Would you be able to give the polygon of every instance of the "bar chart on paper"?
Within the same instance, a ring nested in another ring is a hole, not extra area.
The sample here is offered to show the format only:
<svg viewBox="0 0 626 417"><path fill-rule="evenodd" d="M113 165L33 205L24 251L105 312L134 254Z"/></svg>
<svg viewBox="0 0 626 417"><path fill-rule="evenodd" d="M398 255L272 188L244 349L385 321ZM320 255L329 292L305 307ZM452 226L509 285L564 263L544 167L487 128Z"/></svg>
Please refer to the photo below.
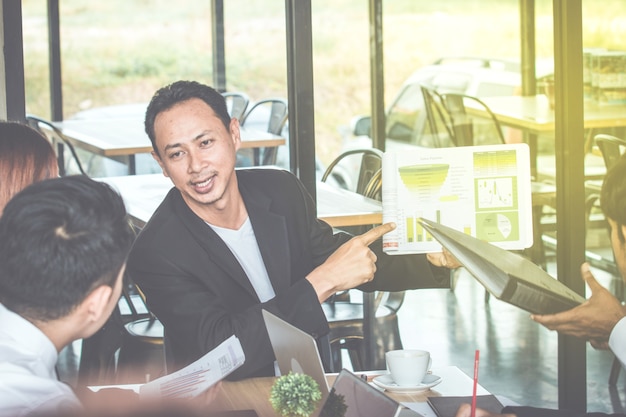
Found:
<svg viewBox="0 0 626 417"><path fill-rule="evenodd" d="M440 250L440 246L432 236L420 226L418 219L425 218L454 228L470 235L508 249L521 249L532 245L532 218L528 146L523 144L451 148L421 149L415 151L387 152L383 158L383 222L395 222L398 228L384 237L383 246L387 253L420 253Z"/></svg>

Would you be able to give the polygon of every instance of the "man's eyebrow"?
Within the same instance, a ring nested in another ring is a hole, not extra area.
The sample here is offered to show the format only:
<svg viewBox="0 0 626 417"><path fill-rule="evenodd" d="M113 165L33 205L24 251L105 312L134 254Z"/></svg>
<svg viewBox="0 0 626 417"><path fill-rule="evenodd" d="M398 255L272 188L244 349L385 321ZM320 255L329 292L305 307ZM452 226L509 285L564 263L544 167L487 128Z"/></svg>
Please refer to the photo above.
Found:
<svg viewBox="0 0 626 417"><path fill-rule="evenodd" d="M211 133L211 130L204 130L196 136L190 141L195 142L201 139L205 136ZM175 143L169 144L164 147L164 151L166 151L173 148L182 147L182 142L179 142Z"/></svg>

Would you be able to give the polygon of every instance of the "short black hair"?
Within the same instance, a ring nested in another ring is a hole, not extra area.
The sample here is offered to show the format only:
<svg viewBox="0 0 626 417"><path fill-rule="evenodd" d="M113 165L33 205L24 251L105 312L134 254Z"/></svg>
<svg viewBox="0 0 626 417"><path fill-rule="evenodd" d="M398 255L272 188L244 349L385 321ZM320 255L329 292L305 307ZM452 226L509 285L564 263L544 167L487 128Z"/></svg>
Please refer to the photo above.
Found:
<svg viewBox="0 0 626 417"><path fill-rule="evenodd" d="M621 156L619 160L613 166L609 168L603 182L600 198L600 204L604 215L617 223L619 228L618 235L623 244L626 240L619 226L626 225L626 154Z"/></svg>
<svg viewBox="0 0 626 417"><path fill-rule="evenodd" d="M95 181L85 176L69 176L41 181L26 188L16 195L7 205L0 220L0 301L7 308L28 319L43 321L53 320L68 315L94 289L101 285L115 286L119 273L125 262L134 238L134 233L130 225L122 198L107 184Z"/></svg>
<svg viewBox="0 0 626 417"><path fill-rule="evenodd" d="M153 96L147 108L145 119L145 130L148 136L151 141L154 152L159 155L155 140L154 122L158 114L171 108L175 105L195 98L202 100L211 108L222 122L228 131L231 119L227 109L225 98L217 91L211 87L195 81L189 81L181 80L161 88Z"/></svg>

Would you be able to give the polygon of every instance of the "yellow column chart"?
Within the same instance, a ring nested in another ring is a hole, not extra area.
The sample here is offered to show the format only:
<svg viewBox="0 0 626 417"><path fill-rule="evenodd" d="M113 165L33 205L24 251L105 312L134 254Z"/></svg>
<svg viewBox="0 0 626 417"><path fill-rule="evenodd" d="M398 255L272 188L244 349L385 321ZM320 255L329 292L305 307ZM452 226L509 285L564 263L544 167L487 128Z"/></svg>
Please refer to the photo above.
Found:
<svg viewBox="0 0 626 417"><path fill-rule="evenodd" d="M409 191L423 201L430 201L438 198L440 190L448 175L449 164L424 164L399 167L399 171L400 177L403 183ZM406 235L405 237L407 242L419 242L432 241L433 239L431 235L423 230L422 226L415 220L423 215L420 213L413 213L405 216L406 226ZM441 211L436 208L433 221L441 222Z"/></svg>
<svg viewBox="0 0 626 417"><path fill-rule="evenodd" d="M424 252L440 250L441 246L430 234L423 230L417 219L422 218L437 222L506 249L521 249L532 245L532 205L528 146L523 144L472 146L471 147L431 148L387 154L383 185L383 208L387 221L397 222L396 234L387 238L387 244L401 252Z"/></svg>

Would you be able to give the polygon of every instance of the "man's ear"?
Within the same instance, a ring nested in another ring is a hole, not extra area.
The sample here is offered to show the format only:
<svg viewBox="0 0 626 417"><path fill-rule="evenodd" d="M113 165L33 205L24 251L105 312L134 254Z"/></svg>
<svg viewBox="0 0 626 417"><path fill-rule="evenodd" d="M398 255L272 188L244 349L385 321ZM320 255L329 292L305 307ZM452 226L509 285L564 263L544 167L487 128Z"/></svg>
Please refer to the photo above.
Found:
<svg viewBox="0 0 626 417"><path fill-rule="evenodd" d="M96 322L101 320L101 318L104 314L108 314L108 306L113 292L113 288L107 285L100 285L90 292L86 297L81 304L86 318L90 322Z"/></svg>
<svg viewBox="0 0 626 417"><path fill-rule="evenodd" d="M241 146L240 127L239 121L235 118L231 118L230 124L229 127L229 132L233 141L236 150L239 150Z"/></svg>

